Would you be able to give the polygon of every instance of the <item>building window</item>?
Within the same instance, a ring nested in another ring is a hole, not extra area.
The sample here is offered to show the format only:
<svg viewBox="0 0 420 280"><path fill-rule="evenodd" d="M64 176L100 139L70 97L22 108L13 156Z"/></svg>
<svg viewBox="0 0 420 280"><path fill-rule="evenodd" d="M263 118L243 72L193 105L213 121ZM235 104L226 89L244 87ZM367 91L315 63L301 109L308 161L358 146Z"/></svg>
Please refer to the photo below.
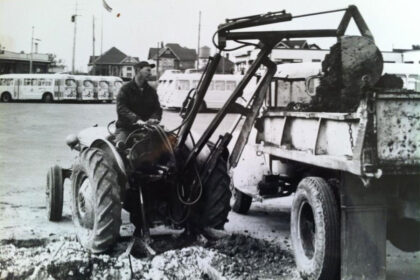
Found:
<svg viewBox="0 0 420 280"><path fill-rule="evenodd" d="M321 62L321 59L312 59L312 62Z"/></svg>
<svg viewBox="0 0 420 280"><path fill-rule="evenodd" d="M127 66L127 71L132 71L132 66Z"/></svg>

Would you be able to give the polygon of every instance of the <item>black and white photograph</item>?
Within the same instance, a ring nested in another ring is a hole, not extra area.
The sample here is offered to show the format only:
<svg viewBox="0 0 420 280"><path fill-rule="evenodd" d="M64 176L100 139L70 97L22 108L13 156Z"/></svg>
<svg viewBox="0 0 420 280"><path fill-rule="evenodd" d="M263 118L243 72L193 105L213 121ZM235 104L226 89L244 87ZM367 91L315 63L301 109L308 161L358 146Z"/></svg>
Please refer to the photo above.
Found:
<svg viewBox="0 0 420 280"><path fill-rule="evenodd" d="M420 2L416 0L294 0L30 0L0 0L0 280L122 279L179 280L420 280Z"/></svg>

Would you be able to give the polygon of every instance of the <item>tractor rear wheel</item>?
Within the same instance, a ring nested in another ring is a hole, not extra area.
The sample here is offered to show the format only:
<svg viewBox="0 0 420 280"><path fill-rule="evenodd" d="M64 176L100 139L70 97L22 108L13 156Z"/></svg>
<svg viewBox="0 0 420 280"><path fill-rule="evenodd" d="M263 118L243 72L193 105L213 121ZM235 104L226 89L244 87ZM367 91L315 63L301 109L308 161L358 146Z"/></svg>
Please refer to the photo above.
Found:
<svg viewBox="0 0 420 280"><path fill-rule="evenodd" d="M82 245L93 253L100 253L106 251L112 247L118 238L121 222L121 195L117 178L117 173L113 166L106 158L102 150L95 148L89 148L82 151L78 159L73 167L72 194L72 214L77 236Z"/></svg>
<svg viewBox="0 0 420 280"><path fill-rule="evenodd" d="M203 187L203 193L201 198L197 205L197 209L192 211L198 211L198 215L194 215L193 219L195 219L195 224L202 228L208 227L218 229L223 229L224 225L228 220L227 217L230 210L230 204L231 192L229 187L230 185L230 178L227 171L227 161L222 157L220 157L217 162L215 168L207 181Z"/></svg>
<svg viewBox="0 0 420 280"><path fill-rule="evenodd" d="M47 216L49 221L60 221L62 217L63 203L63 186L64 180L62 170L59 166L55 165L50 168L47 174L46 194L47 212Z"/></svg>
<svg viewBox="0 0 420 280"><path fill-rule="evenodd" d="M339 207L335 196L331 186L322 178L318 177L305 177L299 184L292 204L291 215L291 236L297 268L302 278L314 280L337 279L340 266L340 238Z"/></svg>

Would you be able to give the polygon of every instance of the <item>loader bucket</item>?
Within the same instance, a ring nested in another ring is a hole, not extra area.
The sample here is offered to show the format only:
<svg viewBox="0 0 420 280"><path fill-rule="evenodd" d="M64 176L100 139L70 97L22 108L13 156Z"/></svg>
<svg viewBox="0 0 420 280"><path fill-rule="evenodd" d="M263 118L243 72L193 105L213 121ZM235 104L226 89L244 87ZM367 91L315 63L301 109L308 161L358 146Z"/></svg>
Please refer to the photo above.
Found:
<svg viewBox="0 0 420 280"><path fill-rule="evenodd" d="M371 38L359 36L345 36L340 38L341 40L341 54L342 80L344 88L352 88L356 87L360 89L362 76L368 76L368 83L372 86L376 84L382 74L383 66L383 59L380 51Z"/></svg>

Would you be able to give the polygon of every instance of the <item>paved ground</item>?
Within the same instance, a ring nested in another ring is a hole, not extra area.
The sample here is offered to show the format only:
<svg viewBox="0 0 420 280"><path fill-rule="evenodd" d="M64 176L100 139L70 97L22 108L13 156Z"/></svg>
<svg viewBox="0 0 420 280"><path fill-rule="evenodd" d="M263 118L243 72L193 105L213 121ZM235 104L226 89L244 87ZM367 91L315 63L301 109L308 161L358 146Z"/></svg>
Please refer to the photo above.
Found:
<svg viewBox="0 0 420 280"><path fill-rule="evenodd" d="M0 239L13 238L19 239L38 238L48 237L52 234L65 234L73 232L70 215L68 183L66 185L64 219L61 223L49 223L46 218L44 196L46 172L51 165L56 164L66 167L70 166L75 155L65 144L65 138L70 133L75 133L82 129L95 124L102 126L116 118L115 104L60 104L18 103L0 104ZM231 232L247 233L255 237L273 241L283 248L289 250L290 246L288 241L289 231L289 216L287 211L291 198L285 198L254 204L248 216L231 213L226 229ZM388 279L420 279L420 254L406 254L389 245L388 250ZM164 112L163 124L168 128L174 128L181 121L176 112ZM198 115L198 121L194 129L199 132L203 131L215 114L206 113ZM226 122L222 123L216 135L230 128L236 116L229 115Z"/></svg>

